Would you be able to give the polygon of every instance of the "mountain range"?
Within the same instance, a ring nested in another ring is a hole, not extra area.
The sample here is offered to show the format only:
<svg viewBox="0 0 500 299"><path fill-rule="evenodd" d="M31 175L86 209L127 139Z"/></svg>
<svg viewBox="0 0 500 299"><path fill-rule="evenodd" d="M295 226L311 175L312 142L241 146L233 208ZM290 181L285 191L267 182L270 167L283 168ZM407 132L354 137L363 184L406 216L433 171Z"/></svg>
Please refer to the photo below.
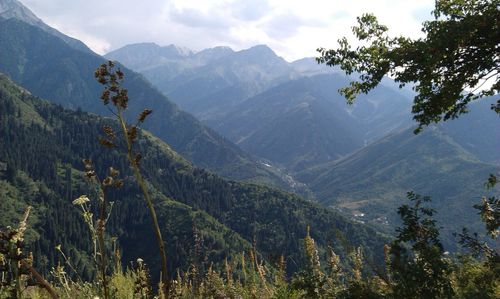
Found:
<svg viewBox="0 0 500 299"><path fill-rule="evenodd" d="M218 47L179 57L169 56L167 61L155 67L146 65L138 66L143 60L133 62L128 59L130 67L135 66L135 70L146 69L141 72L156 86L183 109L191 113L201 120L211 119L219 115L220 111L237 104L242 100L278 83L294 77L294 70L285 60L279 57L268 47L264 45L259 45L249 49L235 52L225 47ZM129 58L139 56L143 57L149 55L149 59L155 61L165 59L164 55L150 55L153 49L160 48L153 44L140 44L130 46L108 53L105 57L113 60L117 60L124 55L129 54ZM159 49L168 49L175 46L170 45ZM137 51L135 55L130 54L133 50Z"/></svg>
<svg viewBox="0 0 500 299"><path fill-rule="evenodd" d="M0 70L16 82L39 96L72 109L80 109L105 116L110 116L108 109L99 103L100 87L93 77L95 69L106 60L95 54L74 49L56 36L20 20L12 18L0 21ZM204 167L230 178L278 185L284 188L290 187L277 170L264 166L256 159L199 122L195 118L179 109L140 75L123 68L128 79L126 84L131 101L127 117L134 118L145 108L153 109L154 113L145 128L168 143L177 151L199 166Z"/></svg>
<svg viewBox="0 0 500 299"><path fill-rule="evenodd" d="M261 45L237 52L221 47L203 50L197 53L185 50L182 55L166 55L169 49L177 49L173 45L161 47L152 43L127 46L106 54L107 58L117 60L140 72L181 107L250 153L268 160L271 165L278 165L292 171L339 158L394 130L411 124L410 113L411 101L407 95L385 86L380 87L372 94L362 97L357 104L348 107L336 90L348 83L349 79L332 69L320 66L312 59L307 58L291 63L278 56L267 46ZM198 55L207 57L209 53L218 53L210 59L197 59Z"/></svg>
<svg viewBox="0 0 500 299"><path fill-rule="evenodd" d="M440 222L444 226L447 247L455 248L456 243L452 235L466 225L481 231L480 220L471 206L479 202L480 196L489 193L482 186L490 173L498 173L500 140L499 117L489 110L490 100L482 100L471 106L471 112L456 120L448 121L441 125L427 128L424 133L416 136L412 133L414 124L411 118L412 91L400 88L387 77L378 88L366 95L361 95L353 105L347 105L337 90L347 85L354 77L347 77L336 70L317 65L313 59L307 58L288 63L268 49L258 46L245 50L228 52L223 56L199 65L190 64L176 70L170 69L169 64L154 65L154 69L170 73L167 78L158 73L153 78L151 68L141 72L154 84L170 96L172 100L192 113L206 124L248 152L265 160L268 166L275 165L288 170L295 180L305 184L315 199L326 205L338 208L359 220L392 230L397 224L396 211L407 191L413 190L433 197ZM170 58L182 64L197 54L191 51L180 59ZM254 74L268 72L266 77L229 75L235 73ZM119 58L122 48L108 54L107 58ZM266 69L268 65L279 65L275 71Z"/></svg>
<svg viewBox="0 0 500 299"><path fill-rule="evenodd" d="M68 249L79 267L89 267L83 251L89 250L85 226L71 200L90 190L82 175L81 158L92 158L101 174L111 165L120 169L126 179L125 188L114 193L118 200L108 231L118 237L126 261L141 256L154 265L154 240L148 232L150 223L122 153L102 149L96 141L103 125L115 126L110 112L99 99L101 89L94 79L94 70L108 59L116 60L125 74L125 87L129 90L130 104L126 116L131 123L145 107L154 110L140 132L140 149L145 157L142 166L157 203L162 229L166 233L171 270L188 267L197 236L202 235L206 259L220 264L224 259L250 249L255 241L259 255L270 261L283 253L292 262L288 269L292 272L301 267L301 243L308 226L322 253L332 244L342 254L362 245L369 259L382 262L382 248L398 223L395 212L408 190L432 196L447 248L456 249L453 234L465 226L481 232L480 219L472 208L487 191L482 187L489 174L499 172L500 129L498 116L489 111L490 99L473 104L469 114L443 124L427 127L420 135L413 135L411 118L412 92L400 89L389 77L370 94L360 96L353 105L347 105L336 91L353 80L336 69L318 65L312 57L288 63L263 44L237 52L227 47L217 47L196 52L176 45L162 46L151 43L129 45L100 57L78 40L66 36L45 24L17 0L0 0L0 73L0 129L0 190L0 226L7 226L20 217L25 205L33 205L35 210L28 239L36 254L47 258L47 265L54 265L57 257L52 249L59 243ZM308 200L287 191L307 196Z"/></svg>

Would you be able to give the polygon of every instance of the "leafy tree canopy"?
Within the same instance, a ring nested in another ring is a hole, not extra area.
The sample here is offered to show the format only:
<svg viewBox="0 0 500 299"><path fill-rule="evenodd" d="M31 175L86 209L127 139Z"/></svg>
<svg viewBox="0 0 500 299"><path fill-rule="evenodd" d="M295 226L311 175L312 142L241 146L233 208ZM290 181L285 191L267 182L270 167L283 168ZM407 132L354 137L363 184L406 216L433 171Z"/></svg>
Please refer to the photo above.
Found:
<svg viewBox="0 0 500 299"><path fill-rule="evenodd" d="M389 75L402 87L407 84L414 84L413 88L417 93L414 99L412 111L414 118L419 124L416 133L429 124L457 117L461 114L467 112L467 104L476 99L497 94L500 89L499 76L500 64L500 0L435 0L434 20L424 22L422 30L426 37L415 39L404 37L390 37L386 26L379 24L376 17L370 14L365 14L358 18L358 25L353 27L353 33L362 44L354 49L345 37L339 40L339 47L335 49L318 48L321 56L317 58L318 62L332 66L337 65L348 74L359 73L359 80L340 90L350 104L361 93L367 93L378 85L385 75ZM500 99L491 108L500 114Z"/></svg>

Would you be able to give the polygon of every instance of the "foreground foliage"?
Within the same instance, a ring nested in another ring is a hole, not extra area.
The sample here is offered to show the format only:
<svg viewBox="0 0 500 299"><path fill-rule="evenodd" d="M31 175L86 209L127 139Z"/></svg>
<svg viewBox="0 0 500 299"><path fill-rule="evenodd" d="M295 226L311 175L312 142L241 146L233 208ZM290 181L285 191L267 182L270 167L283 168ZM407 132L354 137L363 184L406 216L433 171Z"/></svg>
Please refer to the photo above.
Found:
<svg viewBox="0 0 500 299"><path fill-rule="evenodd" d="M386 26L379 24L375 15L366 14L358 18L358 26L353 27L353 32L362 45L353 49L346 38L340 39L338 49L318 49L321 55L317 61L331 66L338 65L348 74L356 72L360 74L359 81L351 82L350 86L341 89L341 92L351 104L359 93L366 93L378 86L385 75L389 75L402 86L410 84L417 93L415 97L412 111L415 119L419 124L417 132L430 123L457 117L466 112L468 103L479 98L496 94L500 91L500 59L498 54L500 50L500 13L498 0L476 0L472 1L454 0L437 0L434 12L434 20L425 22L422 28L425 37L417 39L405 37L390 37ZM491 108L500 114L500 100Z"/></svg>
<svg viewBox="0 0 500 299"><path fill-rule="evenodd" d="M255 248L225 260L223 269L217 270L211 266L204 271L200 269L199 264L195 260L184 272L178 271L176 277L170 281L169 298L354 298L498 298L500 294L500 268L498 262L498 253L494 256L483 255L475 258L471 255L448 256L443 250L439 240L439 232L432 217L432 210L426 207L427 198L410 192L408 196L409 202L398 210L404 225L398 229L398 235L392 244L386 246L386 270L370 269L370 265L363 258L363 248L358 248L349 254L349 258L343 262L331 248L327 254L328 265L321 265L320 254L308 231L303 243L305 267L290 278L286 276L286 264L283 255L276 265L272 265L259 258ZM152 283L148 266L139 258L132 266L124 270L118 265L110 275L108 286L111 298L153 298L159 288ZM102 294L100 280L88 281L71 280L66 271L67 266L60 265L52 269L51 280L56 290L56 297L65 298L91 298ZM0 291L0 298L50 298L44 289L36 287L29 287L32 277L15 271L15 269L3 267L2 284ZM10 256L2 254L3 265L12 260ZM16 232L22 237L22 228ZM4 278L12 277L15 282ZM12 290L18 290L15 296Z"/></svg>

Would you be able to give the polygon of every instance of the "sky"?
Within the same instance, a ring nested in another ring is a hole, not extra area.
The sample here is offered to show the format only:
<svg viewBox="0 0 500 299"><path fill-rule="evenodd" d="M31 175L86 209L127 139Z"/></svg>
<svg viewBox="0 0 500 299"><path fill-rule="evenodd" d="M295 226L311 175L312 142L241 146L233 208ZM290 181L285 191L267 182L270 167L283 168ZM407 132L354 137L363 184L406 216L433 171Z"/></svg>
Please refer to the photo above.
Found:
<svg viewBox="0 0 500 299"><path fill-rule="evenodd" d="M305 57L317 56L317 47L334 48L341 37L352 37L351 27L356 24L356 17L364 13L373 13L378 17L380 22L390 28L390 34L416 37L421 36L421 22L431 19L434 0L307 0L19 0L46 23L65 34L81 40L97 53L103 54L132 43L153 42L163 46L173 44L196 51L216 46L228 46L236 50L244 49L260 44L266 44L286 60L291 61Z"/></svg>

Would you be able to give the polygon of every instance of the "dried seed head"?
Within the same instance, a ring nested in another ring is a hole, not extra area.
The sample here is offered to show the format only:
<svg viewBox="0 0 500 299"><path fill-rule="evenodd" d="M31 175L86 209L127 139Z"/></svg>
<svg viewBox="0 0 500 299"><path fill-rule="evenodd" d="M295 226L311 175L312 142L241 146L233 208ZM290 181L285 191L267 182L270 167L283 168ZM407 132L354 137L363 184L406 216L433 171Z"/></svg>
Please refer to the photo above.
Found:
<svg viewBox="0 0 500 299"><path fill-rule="evenodd" d="M139 153L137 153L134 160L135 165L139 166L140 162L141 158L142 160L142 155Z"/></svg>
<svg viewBox="0 0 500 299"><path fill-rule="evenodd" d="M116 85L114 84L110 86L109 89L111 92L118 93L119 89L120 88ZM116 103L117 96L114 96L115 100L114 101L115 105ZM112 80L111 78L110 80Z"/></svg>
<svg viewBox="0 0 500 299"><path fill-rule="evenodd" d="M111 128L113 127L108 126L104 126L103 129L103 131L109 138L114 139L116 138L116 135L113 129Z"/></svg>
<svg viewBox="0 0 500 299"><path fill-rule="evenodd" d="M105 178L102 183L104 187L105 186L106 187L107 186L111 186L113 183L113 178L109 176Z"/></svg>
<svg viewBox="0 0 500 299"><path fill-rule="evenodd" d="M103 138L99 138L99 140L100 144L108 148L113 148L117 147L114 143L107 139Z"/></svg>
<svg viewBox="0 0 500 299"><path fill-rule="evenodd" d="M118 104L124 109L126 109L128 104L128 90L126 89L120 89L119 92L119 99Z"/></svg>
<svg viewBox="0 0 500 299"><path fill-rule="evenodd" d="M112 167L110 167L109 170L109 175L112 177L117 177L119 175L119 171L115 169Z"/></svg>
<svg viewBox="0 0 500 299"><path fill-rule="evenodd" d="M95 171L93 170L89 170L85 172L86 177L89 179L93 179L96 175Z"/></svg>
<svg viewBox="0 0 500 299"><path fill-rule="evenodd" d="M124 183L124 181L120 179L121 180L116 180L114 186L115 188L119 188L123 187Z"/></svg>
<svg viewBox="0 0 500 299"><path fill-rule="evenodd" d="M117 75L119 80L122 80L124 77L124 73L120 70L122 69L118 69L116 72L116 76Z"/></svg>
<svg viewBox="0 0 500 299"><path fill-rule="evenodd" d="M140 113L138 119L140 123L144 122L144 121L148 115L149 115L153 112L152 111L151 109L144 109L143 112Z"/></svg>
<svg viewBox="0 0 500 299"><path fill-rule="evenodd" d="M86 170L91 170L93 169L92 162L90 159L83 159L83 163Z"/></svg>
<svg viewBox="0 0 500 299"><path fill-rule="evenodd" d="M107 105L109 103L110 97L110 91L106 88L105 88L101 95L101 99L103 100L104 105Z"/></svg>
<svg viewBox="0 0 500 299"><path fill-rule="evenodd" d="M95 72L95 76L98 82L105 86L104 90L101 95L101 98L106 106L110 101L118 108L126 109L128 105L128 93L127 89L121 87L121 81L123 81L125 75L120 69L114 70L115 64L109 60L107 64L102 64Z"/></svg>
<svg viewBox="0 0 500 299"><path fill-rule="evenodd" d="M98 219L96 223L96 227L97 231L101 232L101 233L105 231L105 222L106 224L105 220L101 219Z"/></svg>
<svg viewBox="0 0 500 299"><path fill-rule="evenodd" d="M127 135L129 139L130 142L133 143L137 137L137 127L134 126L130 127L127 131Z"/></svg>
<svg viewBox="0 0 500 299"><path fill-rule="evenodd" d="M109 74L106 64L102 64L95 72L94 75L98 82L102 84L107 84L108 82L108 80L106 78Z"/></svg>

